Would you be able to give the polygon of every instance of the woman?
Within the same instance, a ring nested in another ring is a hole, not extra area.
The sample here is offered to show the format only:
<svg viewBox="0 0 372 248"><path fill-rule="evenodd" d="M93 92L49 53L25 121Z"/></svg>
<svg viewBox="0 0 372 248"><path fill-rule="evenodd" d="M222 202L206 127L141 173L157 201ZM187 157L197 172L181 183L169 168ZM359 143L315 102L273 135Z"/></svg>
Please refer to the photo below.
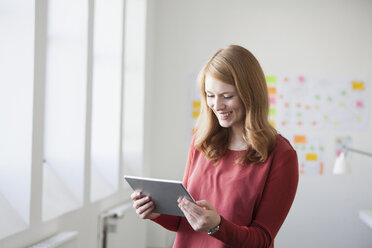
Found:
<svg viewBox="0 0 372 248"><path fill-rule="evenodd" d="M232 45L216 52L199 73L198 82L201 94L202 110L195 128L184 176L183 183L196 201L195 204L184 198L177 200L185 217L162 215L153 212L154 204L149 197L142 197L140 192L133 193L132 197L137 214L144 219L150 219L170 230L178 232L173 247L274 247L274 239L285 219L294 199L298 182L298 165L296 152L285 138L278 134L268 121L268 95L264 74L256 58L243 47Z"/></svg>

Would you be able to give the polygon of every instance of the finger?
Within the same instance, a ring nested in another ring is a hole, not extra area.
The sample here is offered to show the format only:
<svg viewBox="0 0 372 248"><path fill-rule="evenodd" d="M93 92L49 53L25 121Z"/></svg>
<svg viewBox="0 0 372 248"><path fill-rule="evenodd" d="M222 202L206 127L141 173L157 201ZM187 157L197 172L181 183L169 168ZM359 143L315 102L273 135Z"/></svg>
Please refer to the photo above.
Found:
<svg viewBox="0 0 372 248"><path fill-rule="evenodd" d="M199 206L189 200L185 198L183 198L182 201L182 205L186 210L194 215L199 215L203 214L203 210L202 207Z"/></svg>
<svg viewBox="0 0 372 248"><path fill-rule="evenodd" d="M155 207L153 204L152 206L151 206L143 212L140 216L142 219L148 218L149 215L152 214Z"/></svg>
<svg viewBox="0 0 372 248"><path fill-rule="evenodd" d="M195 225L197 222L197 221L196 217L192 216L194 215L192 214L185 209L181 204L180 207L180 208L183 213L184 213L185 217L191 226L195 229Z"/></svg>
<svg viewBox="0 0 372 248"><path fill-rule="evenodd" d="M195 223L197 222L200 215L198 212L196 212L194 208L189 205L193 205L195 204L187 200L182 199L180 202L179 206L184 213L186 218L187 218L190 224Z"/></svg>
<svg viewBox="0 0 372 248"><path fill-rule="evenodd" d="M149 211L149 209L154 207L154 205L152 201L149 202L137 208L136 211L137 214L140 215L144 214L148 209Z"/></svg>
<svg viewBox="0 0 372 248"><path fill-rule="evenodd" d="M133 207L137 209L143 205L149 202L150 201L151 201L150 197L149 196L145 196L147 197L144 197L134 201L133 206Z"/></svg>
<svg viewBox="0 0 372 248"><path fill-rule="evenodd" d="M139 191L135 191L130 195L132 196L130 196L132 200L136 200L140 198L141 198L141 192Z"/></svg>
<svg viewBox="0 0 372 248"><path fill-rule="evenodd" d="M199 200L201 201L197 201L196 204L201 207L208 210L215 210L214 208L208 201L204 200Z"/></svg>

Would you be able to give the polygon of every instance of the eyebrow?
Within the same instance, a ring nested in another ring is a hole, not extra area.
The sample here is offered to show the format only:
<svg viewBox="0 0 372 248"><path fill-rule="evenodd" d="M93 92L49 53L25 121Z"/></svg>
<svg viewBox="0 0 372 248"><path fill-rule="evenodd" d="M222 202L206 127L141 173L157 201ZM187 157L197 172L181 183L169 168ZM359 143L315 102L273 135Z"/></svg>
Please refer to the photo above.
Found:
<svg viewBox="0 0 372 248"><path fill-rule="evenodd" d="M220 95L227 94L235 94L235 92L233 91L228 91L226 92L221 92ZM209 93L214 94L214 93L208 90L205 90L206 93Z"/></svg>

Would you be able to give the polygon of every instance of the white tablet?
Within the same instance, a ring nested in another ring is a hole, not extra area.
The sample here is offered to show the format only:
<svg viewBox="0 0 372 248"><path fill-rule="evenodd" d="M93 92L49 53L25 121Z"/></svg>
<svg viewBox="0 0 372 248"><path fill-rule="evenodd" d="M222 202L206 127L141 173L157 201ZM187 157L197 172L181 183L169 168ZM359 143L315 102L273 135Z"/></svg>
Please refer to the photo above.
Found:
<svg viewBox="0 0 372 248"><path fill-rule="evenodd" d="M130 176L126 175L124 177L133 190L141 191L145 195L149 195L154 203L155 207L154 212L157 213L172 215L180 216L184 216L183 212L179 209L177 201L179 197L185 197L194 202L195 201L187 190L182 183L183 182L178 181L168 180L149 178Z"/></svg>

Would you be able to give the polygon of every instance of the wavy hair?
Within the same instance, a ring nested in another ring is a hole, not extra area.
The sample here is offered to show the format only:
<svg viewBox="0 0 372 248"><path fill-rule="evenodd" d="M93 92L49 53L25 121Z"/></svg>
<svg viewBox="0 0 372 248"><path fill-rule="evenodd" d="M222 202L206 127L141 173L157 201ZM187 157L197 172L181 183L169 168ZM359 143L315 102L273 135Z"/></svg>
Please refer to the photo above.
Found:
<svg viewBox="0 0 372 248"><path fill-rule="evenodd" d="M262 162L266 160L274 148L277 132L270 124L268 120L269 107L268 98L268 92L265 77L262 69L256 58L246 49L240 46L234 45L228 47L218 50L209 60L199 73L198 78L198 85L201 95L201 112L194 129L196 149L203 152L207 158L217 162L226 153L228 146L230 133L228 128L224 128L220 126L217 118L207 104L205 89L205 79L207 74L225 83L235 86L245 108L245 123L243 129L243 138L246 143L248 148L243 156L235 162L254 163Z"/></svg>

